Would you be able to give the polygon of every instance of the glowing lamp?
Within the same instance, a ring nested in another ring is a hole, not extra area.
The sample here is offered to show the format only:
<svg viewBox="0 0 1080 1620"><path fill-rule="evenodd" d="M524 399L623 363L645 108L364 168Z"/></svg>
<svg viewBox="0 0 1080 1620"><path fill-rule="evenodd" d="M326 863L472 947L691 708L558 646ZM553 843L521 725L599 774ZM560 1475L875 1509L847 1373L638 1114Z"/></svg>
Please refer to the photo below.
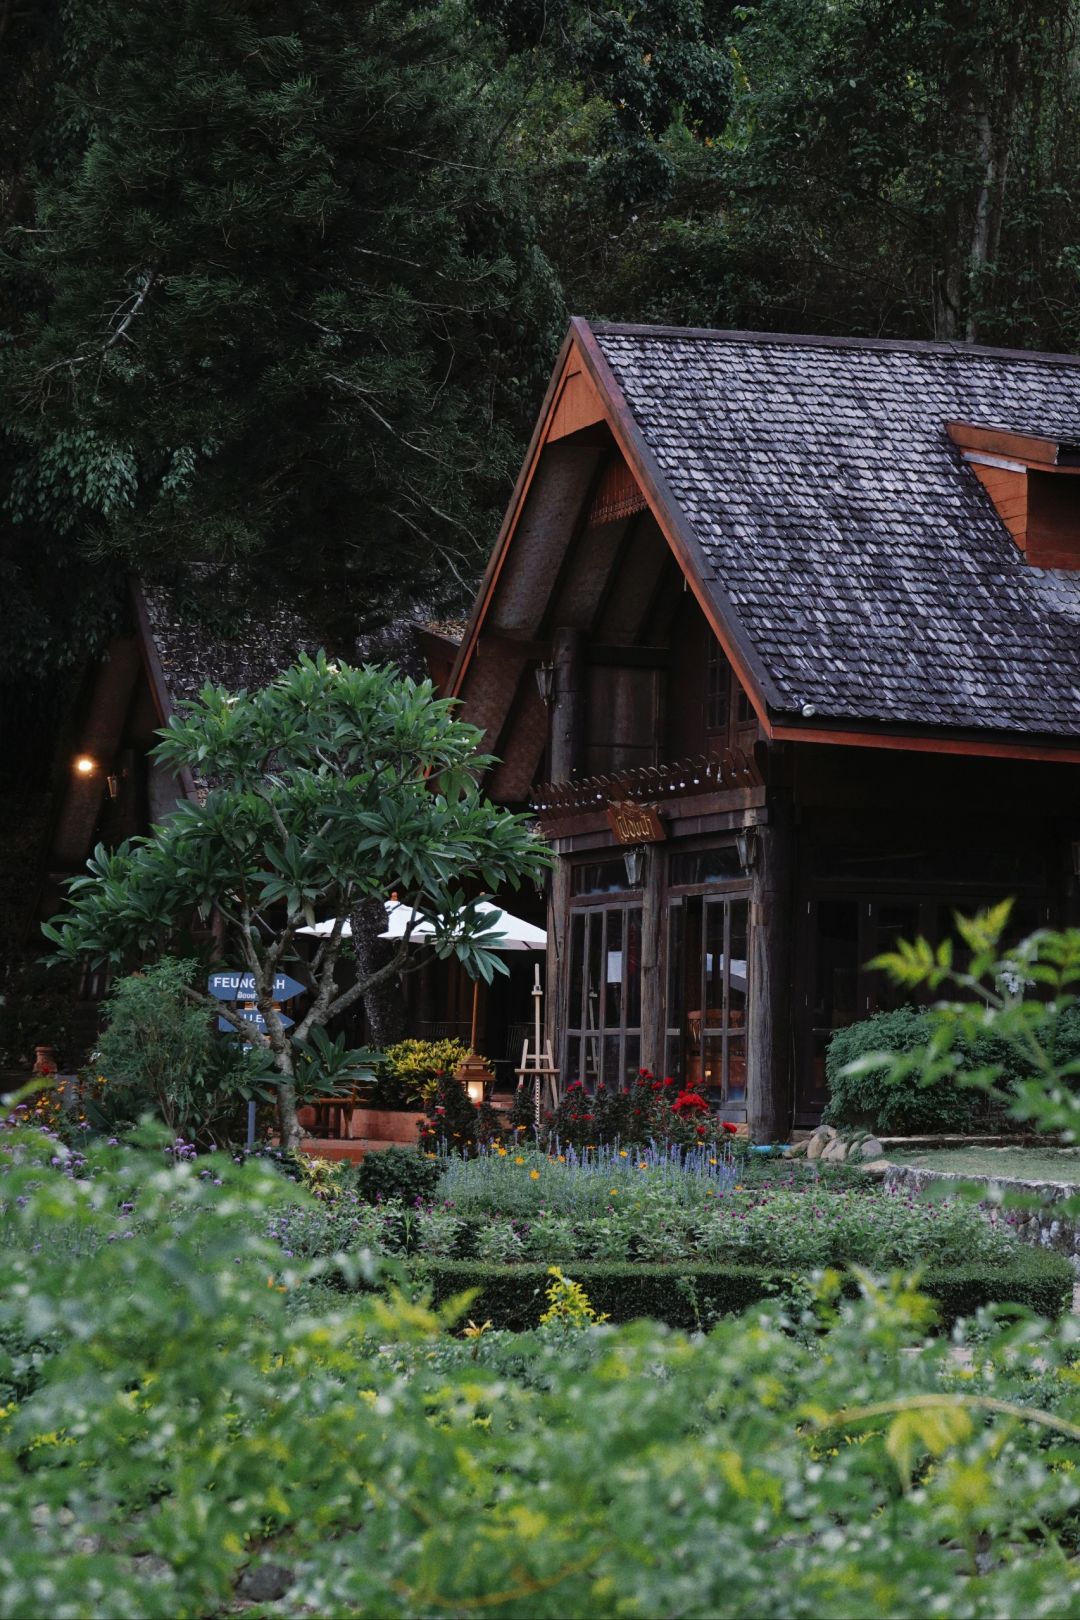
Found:
<svg viewBox="0 0 1080 1620"><path fill-rule="evenodd" d="M74 769L77 775L84 778L92 775L97 769L97 761L91 756L87 754L79 754L74 761Z"/></svg>
<svg viewBox="0 0 1080 1620"><path fill-rule="evenodd" d="M481 1056L471 1053L456 1071L455 1077L464 1087L469 1100L475 1105L479 1106L485 1101L487 1090L494 1081L494 1075L490 1066Z"/></svg>

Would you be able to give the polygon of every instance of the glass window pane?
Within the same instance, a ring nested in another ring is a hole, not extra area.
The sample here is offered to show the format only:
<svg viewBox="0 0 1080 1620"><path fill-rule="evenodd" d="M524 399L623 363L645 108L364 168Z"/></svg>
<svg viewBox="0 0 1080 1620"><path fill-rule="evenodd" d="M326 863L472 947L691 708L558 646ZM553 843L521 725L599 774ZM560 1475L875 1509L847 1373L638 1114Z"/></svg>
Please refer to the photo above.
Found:
<svg viewBox="0 0 1080 1620"><path fill-rule="evenodd" d="M606 912L606 938L604 952L604 1001L603 1026L618 1028L621 1022L621 1011L623 995L624 957L622 931L623 917L621 912L612 910Z"/></svg>
<svg viewBox="0 0 1080 1620"><path fill-rule="evenodd" d="M919 907L917 903L897 902L886 902L875 906L871 929L869 958L895 950L898 940L912 941L919 935ZM876 970L870 974L870 994L874 1009L892 1010L915 1001L915 992L900 985L894 984L884 972Z"/></svg>
<svg viewBox="0 0 1080 1620"><path fill-rule="evenodd" d="M625 1020L627 1028L636 1028L640 1026L641 972L641 910L636 908L626 912L626 929L624 970Z"/></svg>
<svg viewBox="0 0 1080 1620"><path fill-rule="evenodd" d="M667 987L667 1024L669 1029L677 1030L681 1028L686 1004L684 990L684 947L685 909L682 904L670 906L668 916Z"/></svg>
<svg viewBox="0 0 1080 1620"><path fill-rule="evenodd" d="M673 853L670 859L669 872L669 881L672 886L691 885L739 880L745 877L734 843L726 843L707 850L687 853Z"/></svg>
<svg viewBox="0 0 1080 1620"><path fill-rule="evenodd" d="M569 1028L580 1028L582 1024L582 979L584 956L585 916L581 911L571 914L570 927L571 935L569 965L569 981L567 1001L567 1022Z"/></svg>
<svg viewBox="0 0 1080 1620"><path fill-rule="evenodd" d="M739 1027L744 1025L748 982L748 902L744 900L734 900L729 903L730 919L730 946L728 1020L729 1026Z"/></svg>
<svg viewBox="0 0 1080 1620"><path fill-rule="evenodd" d="M600 1076L601 1062L601 1037L594 1033L586 1033L582 1042L583 1057L580 1077L590 1089L594 1088Z"/></svg>
<svg viewBox="0 0 1080 1620"><path fill-rule="evenodd" d="M624 1089L632 1086L637 1081L640 1065L640 1041L638 1036L628 1034L625 1039L623 1065L623 1085Z"/></svg>
<svg viewBox="0 0 1080 1620"><path fill-rule="evenodd" d="M702 1044L702 1075L705 1090L714 1093L718 1096L722 1095L723 1079L723 1041L720 1036L705 1038Z"/></svg>
<svg viewBox="0 0 1080 1620"><path fill-rule="evenodd" d="M725 1095L725 1101L742 1101L746 1094L746 1060L745 1035L730 1036L727 1045L727 1073Z"/></svg>
<svg viewBox="0 0 1080 1620"><path fill-rule="evenodd" d="M823 1030L846 1027L858 1017L857 988L859 961L858 936L858 903L854 900L821 900L816 906L815 977L813 1027Z"/></svg>
<svg viewBox="0 0 1080 1620"><path fill-rule="evenodd" d="M577 864L571 870L571 894L578 895L617 892L627 889L626 868L622 856L608 861Z"/></svg>
<svg viewBox="0 0 1080 1620"><path fill-rule="evenodd" d="M664 1075L672 1077L678 1080L682 1080L682 1040L680 1035L669 1033L666 1039Z"/></svg>
<svg viewBox="0 0 1080 1620"><path fill-rule="evenodd" d="M577 1035L569 1035L566 1042L566 1053L563 1072L561 1079L563 1087L582 1078L581 1041ZM526 1080L526 1084L532 1083Z"/></svg>
<svg viewBox="0 0 1080 1620"><path fill-rule="evenodd" d="M587 913L586 946L586 970L585 1001L582 1011L585 1030L595 1030L600 1028L602 1011L601 988L603 917L603 911L592 911Z"/></svg>
<svg viewBox="0 0 1080 1620"><path fill-rule="evenodd" d="M704 948L705 952L705 1024L707 1028L723 1027L726 1019L726 942L727 906L721 902L707 902L705 906Z"/></svg>
<svg viewBox="0 0 1080 1620"><path fill-rule="evenodd" d="M731 668L716 638L710 638L708 649L706 676L706 728L709 733L727 732L731 685Z"/></svg>
<svg viewBox="0 0 1080 1620"><path fill-rule="evenodd" d="M622 1072L621 1059L621 1038L617 1035L606 1035L603 1040L602 1055L602 1071L600 1077L605 1085L612 1089L618 1089L621 1083Z"/></svg>

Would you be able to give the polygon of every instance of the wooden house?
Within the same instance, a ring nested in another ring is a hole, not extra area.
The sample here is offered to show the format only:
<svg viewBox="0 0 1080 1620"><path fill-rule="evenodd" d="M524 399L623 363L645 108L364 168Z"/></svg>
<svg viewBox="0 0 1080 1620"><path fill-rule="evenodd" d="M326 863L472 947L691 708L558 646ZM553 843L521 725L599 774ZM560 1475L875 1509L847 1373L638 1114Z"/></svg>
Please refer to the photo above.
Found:
<svg viewBox="0 0 1080 1620"><path fill-rule="evenodd" d="M825 1048L833 1030L888 1004L895 992L864 964L898 937L949 932L954 915L1011 894L1017 931L1075 915L1080 823L1080 361L1069 357L944 345L597 325L572 322L452 676L452 687L500 760L487 784L496 799L535 813L558 858L549 893L549 1027L564 1083L624 1085L640 1067L706 1081L723 1114L770 1140L814 1119L825 1101Z"/></svg>

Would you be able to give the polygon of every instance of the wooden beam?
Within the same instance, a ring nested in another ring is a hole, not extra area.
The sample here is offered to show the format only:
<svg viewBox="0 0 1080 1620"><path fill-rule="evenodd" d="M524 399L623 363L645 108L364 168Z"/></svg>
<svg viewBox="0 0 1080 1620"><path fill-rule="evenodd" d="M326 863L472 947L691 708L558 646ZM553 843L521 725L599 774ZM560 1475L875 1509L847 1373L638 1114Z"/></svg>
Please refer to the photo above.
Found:
<svg viewBox="0 0 1080 1620"><path fill-rule="evenodd" d="M832 730L822 727L777 725L772 728L772 740L883 749L909 752L994 758L1022 759L1073 764L1080 764L1080 737L1076 745L1016 742L965 736L957 737L943 730L930 734L895 732L854 731L843 729Z"/></svg>
<svg viewBox="0 0 1080 1620"><path fill-rule="evenodd" d="M1023 434L1003 429L987 428L960 421L950 421L945 424L950 439L962 450L999 456L1027 464L1033 464L1049 469L1056 467L1060 449L1059 441L1041 436Z"/></svg>

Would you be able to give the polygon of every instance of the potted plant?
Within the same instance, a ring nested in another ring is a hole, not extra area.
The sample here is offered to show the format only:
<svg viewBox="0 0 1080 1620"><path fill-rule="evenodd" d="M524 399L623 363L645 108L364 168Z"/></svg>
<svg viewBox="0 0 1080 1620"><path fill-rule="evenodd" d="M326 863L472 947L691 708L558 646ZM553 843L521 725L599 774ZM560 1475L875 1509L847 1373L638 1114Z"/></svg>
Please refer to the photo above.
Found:
<svg viewBox="0 0 1080 1620"><path fill-rule="evenodd" d="M452 1075L469 1054L469 1047L455 1039L432 1040L408 1039L387 1049L377 1067L373 1081L366 1089L366 1101L352 1110L348 1128L351 1139L416 1144L419 1124L426 1118L426 1106L443 1078Z"/></svg>

